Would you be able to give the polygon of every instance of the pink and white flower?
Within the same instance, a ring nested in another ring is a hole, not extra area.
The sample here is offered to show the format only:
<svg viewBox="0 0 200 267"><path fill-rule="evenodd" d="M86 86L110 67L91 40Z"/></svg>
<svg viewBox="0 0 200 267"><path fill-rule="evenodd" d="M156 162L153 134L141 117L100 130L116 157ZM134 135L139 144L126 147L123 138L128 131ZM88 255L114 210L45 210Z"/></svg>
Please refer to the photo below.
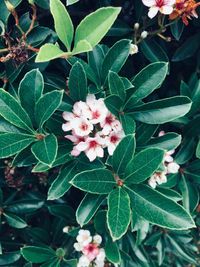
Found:
<svg viewBox="0 0 200 267"><path fill-rule="evenodd" d="M82 250L83 254L88 258L90 262L94 260L98 255L99 254L99 250L98 245L94 243L91 243L85 246L84 247Z"/></svg>
<svg viewBox="0 0 200 267"><path fill-rule="evenodd" d="M102 130L102 134L104 135L108 135L113 129L116 132L118 132L122 130L122 126L120 122L116 118L116 117L109 112L108 112L105 118L100 124L103 129Z"/></svg>
<svg viewBox="0 0 200 267"><path fill-rule="evenodd" d="M90 263L90 260L84 255L82 255L79 259L79 261L77 265L77 267L89 267Z"/></svg>
<svg viewBox="0 0 200 267"><path fill-rule="evenodd" d="M172 173L173 174L178 173L179 169L180 169L180 165L179 165L175 162L170 162L167 166L167 171L168 173Z"/></svg>
<svg viewBox="0 0 200 267"><path fill-rule="evenodd" d="M81 118L76 117L78 118L73 118L75 119L71 122L72 128L77 136L85 136L89 135L92 131L93 129L93 125L90 121L85 118L79 117Z"/></svg>
<svg viewBox="0 0 200 267"><path fill-rule="evenodd" d="M94 95L90 94L89 94L86 99L86 102L89 107L91 111L91 123L95 124L100 123L104 120L106 116L107 116L108 110L105 105L103 99L99 99L97 100Z"/></svg>
<svg viewBox="0 0 200 267"><path fill-rule="evenodd" d="M88 137L85 142L80 142L76 147L80 152L84 151L86 155L90 161L94 161L96 158L97 157L101 157L101 159L104 155L103 145L105 144L104 139L99 136L95 136L97 137Z"/></svg>
<svg viewBox="0 0 200 267"><path fill-rule="evenodd" d="M172 13L173 11L173 7L176 1L174 0L142 0L143 4L149 8L148 16L151 18L155 17L157 14L159 12L163 14L168 15Z"/></svg>
<svg viewBox="0 0 200 267"><path fill-rule="evenodd" d="M124 137L124 133L123 131L117 132L112 131L108 137L106 137L106 147L107 145L109 155L113 155L114 151L122 138Z"/></svg>

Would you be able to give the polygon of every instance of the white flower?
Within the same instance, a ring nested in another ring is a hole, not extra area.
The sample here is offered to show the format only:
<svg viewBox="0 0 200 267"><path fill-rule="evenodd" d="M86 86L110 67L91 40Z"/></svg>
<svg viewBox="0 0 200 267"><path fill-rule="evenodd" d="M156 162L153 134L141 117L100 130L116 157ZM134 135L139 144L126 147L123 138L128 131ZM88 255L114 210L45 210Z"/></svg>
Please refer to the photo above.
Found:
<svg viewBox="0 0 200 267"><path fill-rule="evenodd" d="M84 246L88 245L91 241L92 243L92 238L89 231L87 230L79 230L79 233L76 239L78 242L79 243L83 245Z"/></svg>
<svg viewBox="0 0 200 267"><path fill-rule="evenodd" d="M148 16L151 18L155 17L157 15L158 11L163 14L168 15L172 13L173 11L173 5L175 4L176 0L142 0L143 4L149 8Z"/></svg>
<svg viewBox="0 0 200 267"><path fill-rule="evenodd" d="M74 119L71 123L72 127L74 131L77 136L86 136L90 134L93 129L93 125L89 122L90 121L84 118L74 118Z"/></svg>
<svg viewBox="0 0 200 267"><path fill-rule="evenodd" d="M108 150L109 155L113 155L115 149L120 141L124 136L124 132L122 131L121 131L117 133L113 131L112 131L110 135L107 137L106 138L106 143Z"/></svg>
<svg viewBox="0 0 200 267"><path fill-rule="evenodd" d="M155 189L157 185L156 180L154 176L154 174L148 181L149 186L153 188L154 189Z"/></svg>
<svg viewBox="0 0 200 267"><path fill-rule="evenodd" d="M102 237L100 235L96 235L93 237L93 241L97 244L101 244L102 240Z"/></svg>
<svg viewBox="0 0 200 267"><path fill-rule="evenodd" d="M70 228L69 226L65 226L63 229L63 231L64 233L68 233Z"/></svg>
<svg viewBox="0 0 200 267"><path fill-rule="evenodd" d="M139 23L135 23L134 25L134 29L137 30L139 29L140 25Z"/></svg>
<svg viewBox="0 0 200 267"><path fill-rule="evenodd" d="M80 251L82 251L83 247L82 243L80 243L76 242L75 244L74 242L74 246L75 250L79 252Z"/></svg>
<svg viewBox="0 0 200 267"><path fill-rule="evenodd" d="M170 155L174 154L175 150L171 150L167 152L166 152L164 157L164 161L168 163L173 162L173 157Z"/></svg>
<svg viewBox="0 0 200 267"><path fill-rule="evenodd" d="M120 122L114 117L116 116L114 116L109 112L108 112L105 118L100 124L101 127L103 128L101 133L103 134L101 135L108 135L113 129L116 132L118 132L122 130L122 126Z"/></svg>
<svg viewBox="0 0 200 267"><path fill-rule="evenodd" d="M104 267L105 261L105 255L106 257L105 252L106 251L102 248L101 248L98 255L97 256L95 261L96 267Z"/></svg>
<svg viewBox="0 0 200 267"><path fill-rule="evenodd" d="M148 32L146 31L142 31L141 36L142 39L144 39L148 36Z"/></svg>
<svg viewBox="0 0 200 267"><path fill-rule="evenodd" d="M104 142L103 138L99 137L101 136L98 136L94 137L88 137L85 142L81 142L75 147L80 151L84 151L86 155L89 159L90 161L94 161L96 158L97 157L101 157L101 159L104 155L104 149L103 151Z"/></svg>
<svg viewBox="0 0 200 267"><path fill-rule="evenodd" d="M163 172L157 172L152 175L148 181L149 186L150 186L155 189L158 183L158 185L160 185L167 182L166 172L165 171Z"/></svg>
<svg viewBox="0 0 200 267"><path fill-rule="evenodd" d="M92 113L91 115L91 111L89 107L85 102L81 101L77 102L76 102L73 107L73 113L74 113L76 117L81 117L89 119L91 119Z"/></svg>
<svg viewBox="0 0 200 267"><path fill-rule="evenodd" d="M89 267L90 263L90 260L84 255L82 255L79 259L79 261L77 265L77 267Z"/></svg>
<svg viewBox="0 0 200 267"><path fill-rule="evenodd" d="M91 120L90 120L92 124L96 124L102 122L105 118L108 112L108 110L105 105L103 99L97 99L96 100L95 95L89 94L87 97L86 102L89 107L91 111Z"/></svg>
<svg viewBox="0 0 200 267"><path fill-rule="evenodd" d="M135 55L134 54L138 53L138 46L136 44L132 44L131 43L130 48L129 54L131 55Z"/></svg>
<svg viewBox="0 0 200 267"><path fill-rule="evenodd" d="M62 126L63 131L68 131L72 130L73 126L72 127L72 122L76 116L71 112L63 112L63 117L67 122L62 125Z"/></svg>
<svg viewBox="0 0 200 267"><path fill-rule="evenodd" d="M178 173L178 171L180 168L180 166L175 162L170 162L167 166L167 171L168 173L172 173L173 174Z"/></svg>

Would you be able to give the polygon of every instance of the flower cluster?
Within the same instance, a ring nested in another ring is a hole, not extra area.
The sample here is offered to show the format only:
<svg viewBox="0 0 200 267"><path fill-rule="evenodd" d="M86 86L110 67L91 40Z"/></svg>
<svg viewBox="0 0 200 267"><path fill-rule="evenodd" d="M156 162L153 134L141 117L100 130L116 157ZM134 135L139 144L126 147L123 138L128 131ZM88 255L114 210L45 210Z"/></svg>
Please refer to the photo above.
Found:
<svg viewBox="0 0 200 267"><path fill-rule="evenodd" d="M156 188L157 184L159 185L167 182L167 174L174 174L178 172L180 168L180 167L174 160L172 156L173 153L174 155L175 150L170 150L165 153L164 160L164 167L165 167L164 171L160 172L157 172L152 175L148 181L148 183L152 188ZM159 136L161 136L165 134L164 131L161 131L159 134Z"/></svg>
<svg viewBox="0 0 200 267"><path fill-rule="evenodd" d="M94 161L98 157L104 157L104 148L107 148L109 155L112 155L116 147L120 141L124 136L124 132L121 124L119 120L117 120L115 116L109 112L102 98L98 99L93 94L89 94L86 99L86 102L80 101L74 104L72 112L63 112L63 118L67 121L62 125L62 129L67 132L71 130L71 134L64 136L71 141L72 141L74 145L71 154L74 156L79 156L80 152L84 152L90 161Z"/></svg>
<svg viewBox="0 0 200 267"><path fill-rule="evenodd" d="M151 18L155 17L157 14L159 12L165 15L169 15L169 18L172 20L176 19L180 17L181 17L184 24L188 26L188 19L191 19L191 17L195 17L198 18L198 16L196 12L196 8L200 5L199 1L197 4L195 0L142 0L143 4L149 8L148 16Z"/></svg>
<svg viewBox="0 0 200 267"><path fill-rule="evenodd" d="M102 241L102 239L100 235L91 236L90 232L87 230L79 230L79 231L78 235L76 239L77 241L74 245L75 250L82 253L83 254L79 259L77 267L88 267L92 262L92 266L97 267L104 267L105 257L105 252L103 248L99 248Z"/></svg>

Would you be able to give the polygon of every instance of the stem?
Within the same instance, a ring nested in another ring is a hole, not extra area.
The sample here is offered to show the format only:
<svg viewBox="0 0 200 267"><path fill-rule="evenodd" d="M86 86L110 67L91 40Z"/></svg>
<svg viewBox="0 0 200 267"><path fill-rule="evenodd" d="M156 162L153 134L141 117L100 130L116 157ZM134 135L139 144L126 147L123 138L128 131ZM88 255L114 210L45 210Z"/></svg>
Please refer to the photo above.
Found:
<svg viewBox="0 0 200 267"><path fill-rule="evenodd" d="M36 19L37 19L37 10L35 5L31 5L31 7L33 11L32 19L31 24L29 28L25 34L25 37L31 32L34 27Z"/></svg>
<svg viewBox="0 0 200 267"><path fill-rule="evenodd" d="M3 48L5 49L0 49L0 53L4 53L9 51L9 49L7 48Z"/></svg>

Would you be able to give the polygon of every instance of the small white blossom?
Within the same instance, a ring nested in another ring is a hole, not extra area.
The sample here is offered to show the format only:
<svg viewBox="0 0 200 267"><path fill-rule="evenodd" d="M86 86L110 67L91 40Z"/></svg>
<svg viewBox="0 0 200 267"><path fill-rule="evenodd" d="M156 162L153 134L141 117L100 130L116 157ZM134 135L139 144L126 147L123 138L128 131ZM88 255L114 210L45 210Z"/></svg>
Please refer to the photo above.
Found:
<svg viewBox="0 0 200 267"><path fill-rule="evenodd" d="M134 29L137 30L139 29L140 25L139 23L135 23L134 25Z"/></svg>
<svg viewBox="0 0 200 267"><path fill-rule="evenodd" d="M89 231L87 230L79 230L79 233L76 239L78 242L79 243L80 243L84 246L88 245L92 240L92 238Z"/></svg>
<svg viewBox="0 0 200 267"><path fill-rule="evenodd" d="M93 237L93 241L97 244L101 244L102 240L102 237L100 235L96 235Z"/></svg>
<svg viewBox="0 0 200 267"><path fill-rule="evenodd" d="M148 36L148 32L146 31L142 31L141 36L142 39L144 39Z"/></svg>
<svg viewBox="0 0 200 267"><path fill-rule="evenodd" d="M90 122L90 121L84 118L75 118L71 123L71 124L76 135L81 136L86 136L90 134L93 129L93 125Z"/></svg>
<svg viewBox="0 0 200 267"><path fill-rule="evenodd" d="M129 54L132 55L136 54L137 52L138 54L138 46L135 44L131 44L130 46L130 50Z"/></svg>
<svg viewBox="0 0 200 267"><path fill-rule="evenodd" d="M175 162L170 162L167 166L167 172L170 173L174 174L178 173L178 172L180 168L180 166Z"/></svg>
<svg viewBox="0 0 200 267"><path fill-rule="evenodd" d="M115 149L119 143L120 141L124 136L124 132L122 131L121 131L117 133L113 131L112 131L110 135L107 137L106 138L106 143L108 150L109 155L113 155Z"/></svg>
<svg viewBox="0 0 200 267"><path fill-rule="evenodd" d="M82 255L79 259L79 261L77 265L77 267L89 267L90 263L90 260L84 255Z"/></svg>
<svg viewBox="0 0 200 267"><path fill-rule="evenodd" d="M69 226L65 226L63 229L63 231L64 233L68 233L70 228Z"/></svg>
<svg viewBox="0 0 200 267"><path fill-rule="evenodd" d="M82 251L83 247L82 243L80 243L76 242L75 244L74 242L74 246L75 250L79 252L80 251Z"/></svg>

